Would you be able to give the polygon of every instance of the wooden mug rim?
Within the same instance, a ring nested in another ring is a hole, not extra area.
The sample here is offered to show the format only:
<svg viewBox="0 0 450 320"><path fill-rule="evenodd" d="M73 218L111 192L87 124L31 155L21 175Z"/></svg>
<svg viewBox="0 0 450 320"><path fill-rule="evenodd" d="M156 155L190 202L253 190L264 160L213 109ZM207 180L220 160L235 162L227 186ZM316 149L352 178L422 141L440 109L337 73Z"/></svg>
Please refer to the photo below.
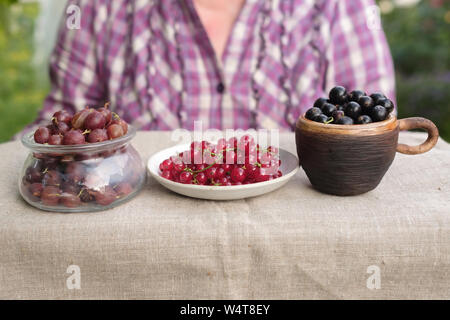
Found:
<svg viewBox="0 0 450 320"><path fill-rule="evenodd" d="M306 118L304 113L299 118L295 126L300 129L300 125L302 124L306 127L305 129L313 131L320 133L335 134L354 135L358 135L367 134L365 135L379 134L388 131L394 130L398 125L397 117L393 114L390 114L388 119L379 122L375 122L367 124L340 125L338 124L326 124L313 121Z"/></svg>
<svg viewBox="0 0 450 320"><path fill-rule="evenodd" d="M426 141L419 145L412 146L399 143L396 147L397 152L411 155L424 153L432 149L437 143L439 136L439 131L435 124L431 121L425 118L417 117L398 119L394 114L390 114L388 119L383 121L366 124L347 125L329 124L325 124L313 121L305 118L305 113L298 120L296 124L296 129L309 131L320 134L370 136L385 133L393 130L404 131L414 129L423 129L427 131L428 135Z"/></svg>

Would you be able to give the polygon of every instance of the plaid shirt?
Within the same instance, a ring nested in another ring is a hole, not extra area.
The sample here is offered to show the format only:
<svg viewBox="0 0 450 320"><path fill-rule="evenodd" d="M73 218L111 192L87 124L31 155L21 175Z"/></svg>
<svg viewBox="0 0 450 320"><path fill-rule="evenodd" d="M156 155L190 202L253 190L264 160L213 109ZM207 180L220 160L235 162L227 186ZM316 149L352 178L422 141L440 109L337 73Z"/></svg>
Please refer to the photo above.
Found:
<svg viewBox="0 0 450 320"><path fill-rule="evenodd" d="M299 115L311 106L316 98L325 95L336 83L351 89L359 88L369 92L380 91L394 99L394 80L392 60L382 28L368 28L373 0L247 0L236 21L221 61L216 56L191 0L95 0L68 1L81 7L81 29L68 29L64 20L50 63L52 89L35 124L46 122L57 109L64 108L74 111L84 107L101 105L109 100L113 110L130 123L143 130L169 130L182 127L193 130L194 120L203 120L203 128L270 128L291 129Z"/></svg>

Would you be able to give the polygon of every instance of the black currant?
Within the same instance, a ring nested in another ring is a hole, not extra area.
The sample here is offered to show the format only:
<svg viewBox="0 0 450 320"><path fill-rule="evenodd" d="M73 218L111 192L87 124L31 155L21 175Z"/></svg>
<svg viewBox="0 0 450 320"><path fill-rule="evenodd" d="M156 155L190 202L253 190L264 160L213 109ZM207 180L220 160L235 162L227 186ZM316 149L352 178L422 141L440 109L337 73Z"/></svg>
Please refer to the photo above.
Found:
<svg viewBox="0 0 450 320"><path fill-rule="evenodd" d="M329 118L329 117L324 114L321 114L315 118L314 121L322 123L324 123L328 122Z"/></svg>
<svg viewBox="0 0 450 320"><path fill-rule="evenodd" d="M378 105L384 106L388 114L392 112L394 108L394 106L393 102L389 99L385 98L387 99L383 99L379 100Z"/></svg>
<svg viewBox="0 0 450 320"><path fill-rule="evenodd" d="M356 124L367 124L372 122L372 118L371 120L370 116L366 115L362 115L358 117L356 121Z"/></svg>
<svg viewBox="0 0 450 320"><path fill-rule="evenodd" d="M358 102L362 109L362 112L365 114L369 114L369 113L371 109L374 105L373 99L371 97L367 96L362 96L358 101Z"/></svg>
<svg viewBox="0 0 450 320"><path fill-rule="evenodd" d="M336 109L339 111L345 111L345 105L336 105Z"/></svg>
<svg viewBox="0 0 450 320"><path fill-rule="evenodd" d="M320 109L316 107L313 107L306 111L305 117L310 120L313 120L322 113L321 109Z"/></svg>
<svg viewBox="0 0 450 320"><path fill-rule="evenodd" d="M336 121L336 124L347 125L353 125L353 119L347 116L344 116L340 118Z"/></svg>
<svg viewBox="0 0 450 320"><path fill-rule="evenodd" d="M350 117L354 119L358 118L361 114L362 113L362 109L360 105L356 102L352 101L348 103L345 108L345 114Z"/></svg>
<svg viewBox="0 0 450 320"><path fill-rule="evenodd" d="M379 100L384 99L386 99L386 96L384 94L377 92L373 93L369 96L373 99L374 105L378 105L379 104Z"/></svg>
<svg viewBox="0 0 450 320"><path fill-rule="evenodd" d="M355 90L351 91L348 98L349 98L349 102L350 101L358 102L361 97L365 95L365 93L363 91L359 90Z"/></svg>
<svg viewBox="0 0 450 320"><path fill-rule="evenodd" d="M330 102L336 105L339 104L344 104L347 100L347 93L345 88L341 86L337 86L333 88L332 88L329 93Z"/></svg>
<svg viewBox="0 0 450 320"><path fill-rule="evenodd" d="M321 109L322 109L323 105L329 101L325 98L318 98L314 103L313 107L315 107Z"/></svg>
<svg viewBox="0 0 450 320"><path fill-rule="evenodd" d="M345 115L344 111L340 110L337 110L332 113L333 120L334 118L333 123L336 123L338 119L339 119L345 116Z"/></svg>
<svg viewBox="0 0 450 320"><path fill-rule="evenodd" d="M322 108L322 113L329 117L330 117L333 112L336 111L336 106L330 103L325 103Z"/></svg>
<svg viewBox="0 0 450 320"><path fill-rule="evenodd" d="M387 112L386 108L380 105L376 105L371 111L371 113L370 115L373 121L376 122L385 120L388 113Z"/></svg>

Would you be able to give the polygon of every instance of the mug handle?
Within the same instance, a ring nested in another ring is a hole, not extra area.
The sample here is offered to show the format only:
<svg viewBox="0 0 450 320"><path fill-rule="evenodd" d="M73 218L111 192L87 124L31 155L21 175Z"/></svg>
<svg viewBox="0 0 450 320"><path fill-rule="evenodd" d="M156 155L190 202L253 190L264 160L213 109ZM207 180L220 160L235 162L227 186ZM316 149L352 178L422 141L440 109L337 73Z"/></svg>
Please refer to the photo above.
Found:
<svg viewBox="0 0 450 320"><path fill-rule="evenodd" d="M420 117L409 117L411 118L398 119L400 131L415 129L425 129L428 134L427 140L421 144L416 146L412 146L404 144L397 144L397 152L411 155L424 153L428 151L433 148L436 144L438 140L439 134L438 129L435 124L431 121L427 119Z"/></svg>

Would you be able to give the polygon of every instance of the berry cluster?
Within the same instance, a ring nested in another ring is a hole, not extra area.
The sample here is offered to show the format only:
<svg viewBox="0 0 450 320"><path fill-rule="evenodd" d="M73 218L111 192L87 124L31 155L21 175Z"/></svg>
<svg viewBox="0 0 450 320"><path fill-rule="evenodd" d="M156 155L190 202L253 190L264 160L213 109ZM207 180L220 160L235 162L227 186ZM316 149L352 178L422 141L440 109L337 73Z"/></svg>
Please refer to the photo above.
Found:
<svg viewBox="0 0 450 320"><path fill-rule="evenodd" d="M348 93L344 87L340 86L336 86L330 90L328 99L324 98L318 98L315 102L313 107L306 112L305 117L310 120L322 123L328 124L328 123L345 125L360 124L364 124L381 121L385 120L394 108L393 102L381 93L373 93L369 96L364 92L360 90L355 90Z"/></svg>
<svg viewBox="0 0 450 320"><path fill-rule="evenodd" d="M254 140L250 135L245 135L238 139L234 137L227 140L222 138L215 145L206 141L196 142L192 142L189 150L182 152L163 161L159 167L161 176L172 181L187 184L225 186L248 184L271 180L282 176L282 172L279 170L280 162L278 148L271 146L263 150Z"/></svg>
<svg viewBox="0 0 450 320"><path fill-rule="evenodd" d="M55 206L60 205L70 208L74 208L84 205L96 204L103 206L109 205L115 201L127 196L135 190L140 183L142 178L139 165L139 155L130 150L127 145L110 151L89 155L68 155L57 157L39 154L35 154L25 171L21 184L22 193L32 202L39 202L47 206Z"/></svg>
<svg viewBox="0 0 450 320"><path fill-rule="evenodd" d="M73 115L69 112L65 110L59 111L54 114L49 125L45 127L40 127L35 131L34 136L35 142L40 144L61 145L75 145L100 142L118 138L124 135L128 132L128 124L117 115L109 110L107 102L104 107L97 109L87 107Z"/></svg>
<svg viewBox="0 0 450 320"><path fill-rule="evenodd" d="M98 205L106 206L129 195L137 188L143 178L141 173L140 158L136 152L128 143L105 150L100 146L95 151L85 152L77 152L75 148L73 153L58 153L57 149L52 153L33 153L30 161L27 165L21 183L21 190L26 199L32 202L54 207L59 205L69 208L76 208L80 206ZM46 143L54 145L78 145L103 141L120 137L128 131L128 124L109 111L107 106L98 110L87 108L72 116L66 111L55 112L49 126L39 128L33 136L37 143Z"/></svg>

